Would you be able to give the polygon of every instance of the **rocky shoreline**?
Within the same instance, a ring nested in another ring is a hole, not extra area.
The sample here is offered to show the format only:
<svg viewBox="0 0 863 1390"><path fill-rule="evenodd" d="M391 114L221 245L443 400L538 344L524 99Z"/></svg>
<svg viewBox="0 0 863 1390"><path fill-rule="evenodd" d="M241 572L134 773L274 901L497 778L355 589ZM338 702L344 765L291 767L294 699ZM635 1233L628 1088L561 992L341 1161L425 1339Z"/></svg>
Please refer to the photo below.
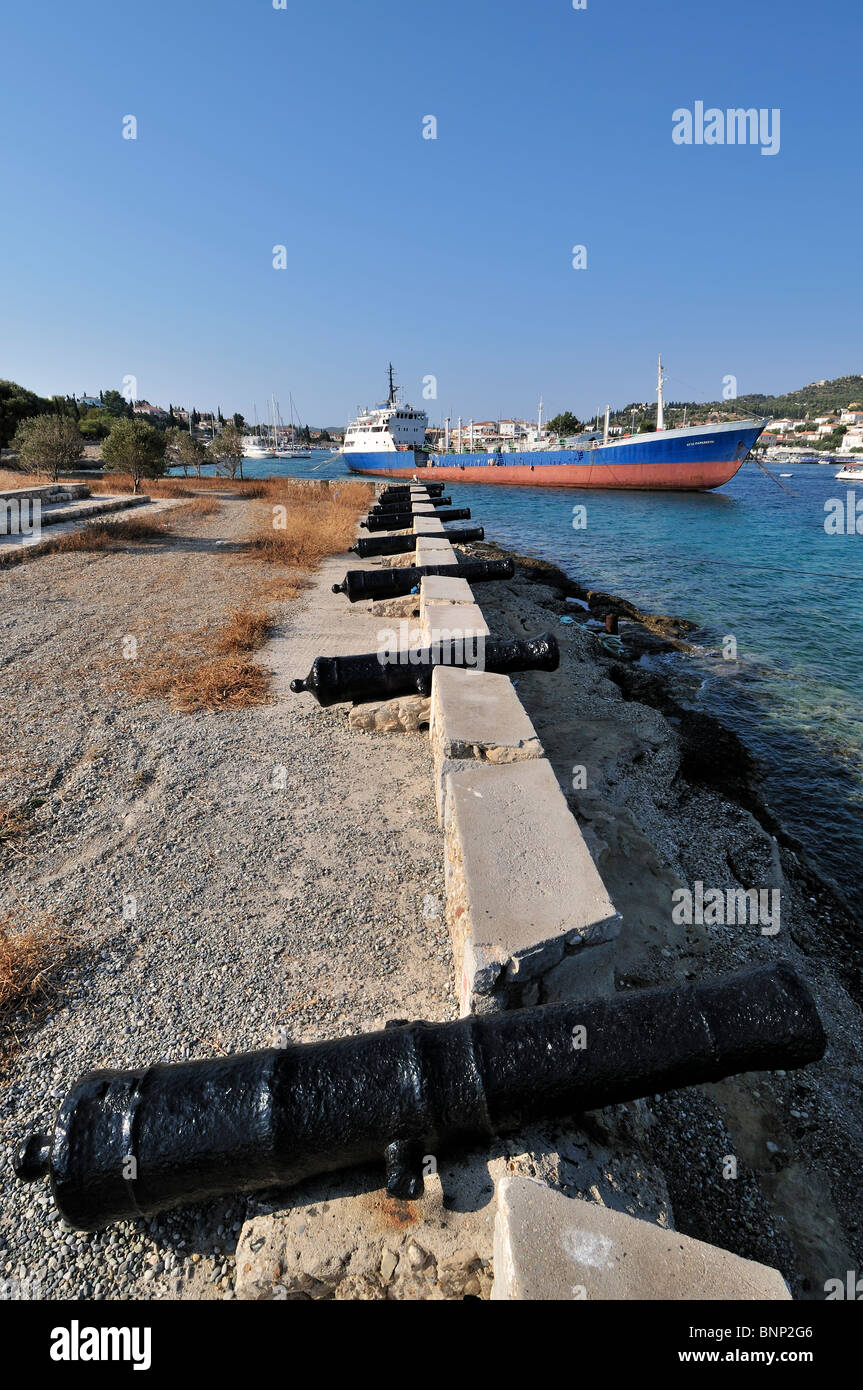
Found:
<svg viewBox="0 0 863 1390"><path fill-rule="evenodd" d="M637 988L711 976L783 956L798 968L812 988L828 1033L828 1056L802 1073L751 1075L650 1101L649 1155L666 1177L676 1229L782 1269L796 1297L823 1298L823 1282L860 1266L859 1155L863 1146L863 1098L858 1065L861 1039L861 950L853 910L836 885L812 864L801 844L780 822L765 797L755 762L737 735L712 715L681 706L665 678L637 664L645 653L692 650L690 622L643 612L625 599L580 585L552 564L486 544L474 548L487 556L510 554L517 566L514 581L483 593L483 609L492 631L522 635L553 628L561 644L563 680L545 686L529 674L518 680L519 692L564 788L574 767L586 768L586 785L567 794L626 926L616 946L610 989ZM781 929L774 938L745 927L674 926L670 913L673 888L697 882L721 888L777 888L781 894ZM721 1158L736 1156L739 1176L732 1182L721 1177ZM606 615L619 620L619 640L604 640Z"/></svg>

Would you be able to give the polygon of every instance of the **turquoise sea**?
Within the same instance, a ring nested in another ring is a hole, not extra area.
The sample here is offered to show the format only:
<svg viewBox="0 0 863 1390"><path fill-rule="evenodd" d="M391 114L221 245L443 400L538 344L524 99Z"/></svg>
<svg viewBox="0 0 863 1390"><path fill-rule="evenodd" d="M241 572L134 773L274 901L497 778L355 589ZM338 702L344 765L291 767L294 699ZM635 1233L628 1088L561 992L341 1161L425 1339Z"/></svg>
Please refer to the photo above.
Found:
<svg viewBox="0 0 863 1390"><path fill-rule="evenodd" d="M650 659L669 675L680 702L715 713L741 736L762 768L768 800L782 822L805 844L812 858L854 899L863 855L863 534L827 534L825 504L830 499L860 501L863 529L863 484L836 482L837 465L771 465L793 497L750 462L720 492L672 494L452 485L454 505L468 505L488 536L505 547L552 561L582 584L615 593L652 612L685 617L697 623L695 655L675 654ZM309 460L247 462L248 475L340 476L347 472L338 457L318 452ZM573 530L573 506L586 506L586 529ZM725 638L736 638L737 661L721 657Z"/></svg>

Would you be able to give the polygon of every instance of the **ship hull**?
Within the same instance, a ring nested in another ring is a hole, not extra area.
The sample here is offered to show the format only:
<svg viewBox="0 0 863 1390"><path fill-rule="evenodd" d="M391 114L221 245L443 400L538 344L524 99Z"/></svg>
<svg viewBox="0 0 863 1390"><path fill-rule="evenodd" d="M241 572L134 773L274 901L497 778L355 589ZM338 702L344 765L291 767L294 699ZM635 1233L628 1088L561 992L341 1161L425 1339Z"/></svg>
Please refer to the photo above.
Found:
<svg viewBox="0 0 863 1390"><path fill-rule="evenodd" d="M669 431L584 450L567 449L544 452L430 454L419 451L380 453L342 454L349 471L369 476L406 479L416 474L424 481L435 481L511 485L644 490L700 490L721 487L736 474L767 422L746 422L742 424Z"/></svg>

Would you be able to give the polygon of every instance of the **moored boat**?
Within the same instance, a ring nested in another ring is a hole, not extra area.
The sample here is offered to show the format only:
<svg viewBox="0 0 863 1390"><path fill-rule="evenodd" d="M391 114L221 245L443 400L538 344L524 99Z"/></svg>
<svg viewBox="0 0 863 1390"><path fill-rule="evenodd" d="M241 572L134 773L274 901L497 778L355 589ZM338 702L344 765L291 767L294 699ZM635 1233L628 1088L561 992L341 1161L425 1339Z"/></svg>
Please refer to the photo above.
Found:
<svg viewBox="0 0 863 1390"><path fill-rule="evenodd" d="M543 447L541 438L530 449L507 452L429 452L423 447L427 422L425 413L397 403L390 366L390 389L387 401L361 413L346 431L342 454L350 472L385 478L421 477L423 481L494 483L501 485L562 486L589 488L678 490L711 489L727 483L738 471L769 421L755 419L669 429L663 429L662 366L659 362L657 430L610 440L607 421L602 439L591 436L575 441L576 447Z"/></svg>

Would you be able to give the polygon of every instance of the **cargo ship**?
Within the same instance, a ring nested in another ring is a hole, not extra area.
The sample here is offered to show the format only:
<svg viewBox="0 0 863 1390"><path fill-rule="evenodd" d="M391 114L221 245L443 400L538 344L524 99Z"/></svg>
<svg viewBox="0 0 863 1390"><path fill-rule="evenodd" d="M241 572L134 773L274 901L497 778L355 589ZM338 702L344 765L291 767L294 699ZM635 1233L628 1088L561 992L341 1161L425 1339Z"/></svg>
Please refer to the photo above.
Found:
<svg viewBox="0 0 863 1390"><path fill-rule="evenodd" d="M543 435L541 416L527 448L489 452L462 451L463 431L459 428L458 451L450 450L448 426L443 452L428 451L425 442L428 420L426 412L398 402L390 364L388 400L360 412L346 431L341 453L350 472L374 477L442 481L448 486L457 482L615 489L671 490L711 489L724 485L737 473L770 419L758 419L664 429L663 370L660 358L657 391L657 430L610 439L608 409L602 434L584 435L560 444Z"/></svg>

